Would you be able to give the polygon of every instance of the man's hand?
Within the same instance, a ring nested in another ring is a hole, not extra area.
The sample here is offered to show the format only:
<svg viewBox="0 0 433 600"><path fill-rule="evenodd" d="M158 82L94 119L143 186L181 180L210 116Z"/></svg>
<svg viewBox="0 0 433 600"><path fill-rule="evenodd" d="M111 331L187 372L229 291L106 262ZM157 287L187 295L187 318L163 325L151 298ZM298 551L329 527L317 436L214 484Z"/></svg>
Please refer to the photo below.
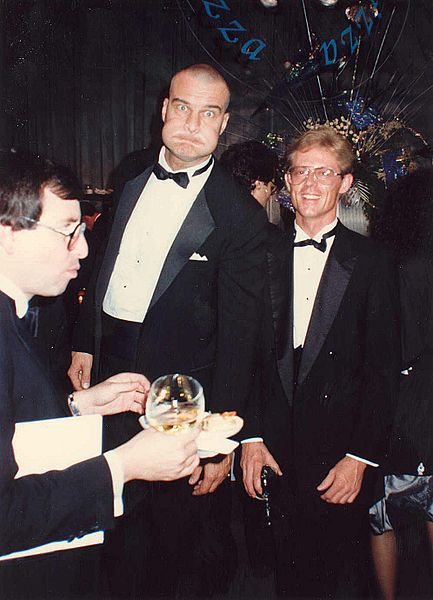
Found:
<svg viewBox="0 0 433 600"><path fill-rule="evenodd" d="M250 442L242 444L241 465L243 473L243 480L245 489L248 495L253 498L263 493L261 482L261 473L263 466L268 465L274 470L277 475L281 476L282 472L279 466L263 442Z"/></svg>
<svg viewBox="0 0 433 600"><path fill-rule="evenodd" d="M189 480L189 483L194 486L192 494L195 496L204 495L208 493L213 493L218 487L227 477L230 474L233 452L223 458L219 463L208 463L203 466L199 465L197 467L192 474ZM202 474L203 474L203 478L201 479Z"/></svg>
<svg viewBox="0 0 433 600"><path fill-rule="evenodd" d="M67 373L75 390L89 389L90 385L90 381L93 359L93 355L83 352L75 352L71 352L72 360Z"/></svg>
<svg viewBox="0 0 433 600"><path fill-rule="evenodd" d="M170 481L190 475L199 463L196 440L200 431L199 427L174 435L161 433L152 428L139 433L130 440L115 450L122 462L124 473L124 483L136 479L151 481Z"/></svg>
<svg viewBox="0 0 433 600"><path fill-rule="evenodd" d="M345 457L332 468L324 479L316 489L321 492L327 490L320 497L328 503L339 504L353 503L360 491L365 470L367 465L360 461L349 457Z"/></svg>
<svg viewBox="0 0 433 600"><path fill-rule="evenodd" d="M103 382L88 389L74 392L74 401L82 414L99 414L105 416L130 411L143 415L148 392L150 387L148 379L143 375L135 373L120 373L109 378Z"/></svg>

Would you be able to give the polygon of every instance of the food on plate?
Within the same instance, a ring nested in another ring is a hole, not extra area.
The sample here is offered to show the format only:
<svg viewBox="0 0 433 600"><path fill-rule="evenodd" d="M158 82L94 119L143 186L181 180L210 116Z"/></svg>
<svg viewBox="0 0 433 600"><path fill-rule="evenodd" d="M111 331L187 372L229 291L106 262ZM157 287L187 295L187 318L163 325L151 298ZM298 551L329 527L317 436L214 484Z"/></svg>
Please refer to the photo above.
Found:
<svg viewBox="0 0 433 600"><path fill-rule="evenodd" d="M205 417L202 424L203 430L212 433L221 433L227 435L232 435L241 429L243 422L241 418L237 416L236 411L228 411L221 413L212 413Z"/></svg>

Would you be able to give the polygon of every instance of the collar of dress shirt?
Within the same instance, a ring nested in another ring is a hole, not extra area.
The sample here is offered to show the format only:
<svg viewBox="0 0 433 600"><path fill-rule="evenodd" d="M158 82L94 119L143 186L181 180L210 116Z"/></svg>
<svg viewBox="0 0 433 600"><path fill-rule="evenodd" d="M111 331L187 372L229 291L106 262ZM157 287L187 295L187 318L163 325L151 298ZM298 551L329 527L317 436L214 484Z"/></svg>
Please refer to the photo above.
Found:
<svg viewBox="0 0 433 600"><path fill-rule="evenodd" d="M196 171L203 167L210 161L210 155L201 163L195 165L191 167L182 169L174 170L169 166L165 158L165 146L162 147L159 154L159 162L167 171L172 172L186 172L188 175L191 182L193 176ZM197 175L193 180L200 180L201 176L206 174L206 177L212 169L214 161L205 172L200 175Z"/></svg>
<svg viewBox="0 0 433 600"><path fill-rule="evenodd" d="M296 234L294 242L302 241L306 239L314 239L319 242L321 241L323 235L332 230L336 226L338 222L338 218L335 218L331 223L327 225L318 232L313 238L309 235L305 233L303 229L295 221L294 224Z"/></svg>
<svg viewBox="0 0 433 600"><path fill-rule="evenodd" d="M12 299L13 299L15 303L16 313L17 317L20 318L24 317L28 309L28 299L24 293L8 278L1 274L0 275L0 290Z"/></svg>

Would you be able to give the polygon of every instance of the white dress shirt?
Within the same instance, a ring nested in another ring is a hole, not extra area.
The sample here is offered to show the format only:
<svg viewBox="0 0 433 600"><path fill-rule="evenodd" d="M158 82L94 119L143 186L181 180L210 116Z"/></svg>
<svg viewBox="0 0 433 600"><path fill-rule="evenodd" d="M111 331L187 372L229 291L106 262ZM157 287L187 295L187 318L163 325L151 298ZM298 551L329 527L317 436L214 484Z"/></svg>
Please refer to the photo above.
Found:
<svg viewBox="0 0 433 600"><path fill-rule="evenodd" d="M184 189L171 179L160 180L152 173L139 198L124 231L116 261L103 303L103 310L112 317L135 322L142 322L146 314L157 283L169 250L196 198L206 182L213 168L213 164L202 174L194 176L192 175L209 161L209 156L203 162L183 171L188 173L190 181L188 187ZM165 147L160 150L159 162L166 170L172 172L164 157Z"/></svg>
<svg viewBox="0 0 433 600"><path fill-rule="evenodd" d="M15 308L16 314L19 319L23 318L27 312L28 308L28 299L26 295L8 278L1 274L0 275L0 290L15 302Z"/></svg>
<svg viewBox="0 0 433 600"><path fill-rule="evenodd" d="M324 253L320 251L312 245L300 247L294 247L294 253L293 266L294 270L293 329L294 348L304 345L305 340L317 292L324 268L335 238L335 235L326 240L326 249ZM332 230L337 225L337 218L334 221L323 228L313 239L320 242L324 234ZM295 221L295 243L310 238Z"/></svg>
<svg viewBox="0 0 433 600"><path fill-rule="evenodd" d="M124 511L123 502L123 467L120 459L116 454L116 450L109 451L103 454L108 464L111 474L113 490L113 515L117 517L122 515ZM0 274L0 290L15 302L15 311L18 318L22 319L28 311L28 299L24 293L8 278Z"/></svg>

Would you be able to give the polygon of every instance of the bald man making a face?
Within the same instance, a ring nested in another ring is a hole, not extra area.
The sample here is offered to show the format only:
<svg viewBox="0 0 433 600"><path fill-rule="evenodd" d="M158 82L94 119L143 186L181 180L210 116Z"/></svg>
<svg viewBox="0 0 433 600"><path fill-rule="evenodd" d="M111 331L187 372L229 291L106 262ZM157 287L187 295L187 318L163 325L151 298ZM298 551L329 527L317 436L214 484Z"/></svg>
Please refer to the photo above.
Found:
<svg viewBox="0 0 433 600"><path fill-rule="evenodd" d="M84 303L82 316L75 338L75 351L69 373L77 390L88 383L91 369L93 381L98 381L106 375L132 367L152 379L166 373L179 372L193 376L203 384L207 408L213 411L236 410L242 415L251 390L255 348L259 322L259 301L262 290L266 217L263 209L222 170L212 155L228 121L229 90L222 76L209 65L194 65L177 73L172 80L169 93L162 106L163 142L158 162L125 186L102 263ZM227 561L228 547L227 509L223 499L229 493L227 477L232 462L229 456L201 466L178 486L164 486L152 491L158 499L155 538L149 545L171 566L157 584L173 594L183 571L191 576L191 564L202 565L197 570L197 586L209 593L214 589L223 589L228 570L217 568L218 556ZM136 419L120 418L107 423L106 439L108 448L137 429ZM209 531L213 531L212 549L201 547ZM210 569L206 554L210 550L214 558ZM164 506L171 526L164 525Z"/></svg>

